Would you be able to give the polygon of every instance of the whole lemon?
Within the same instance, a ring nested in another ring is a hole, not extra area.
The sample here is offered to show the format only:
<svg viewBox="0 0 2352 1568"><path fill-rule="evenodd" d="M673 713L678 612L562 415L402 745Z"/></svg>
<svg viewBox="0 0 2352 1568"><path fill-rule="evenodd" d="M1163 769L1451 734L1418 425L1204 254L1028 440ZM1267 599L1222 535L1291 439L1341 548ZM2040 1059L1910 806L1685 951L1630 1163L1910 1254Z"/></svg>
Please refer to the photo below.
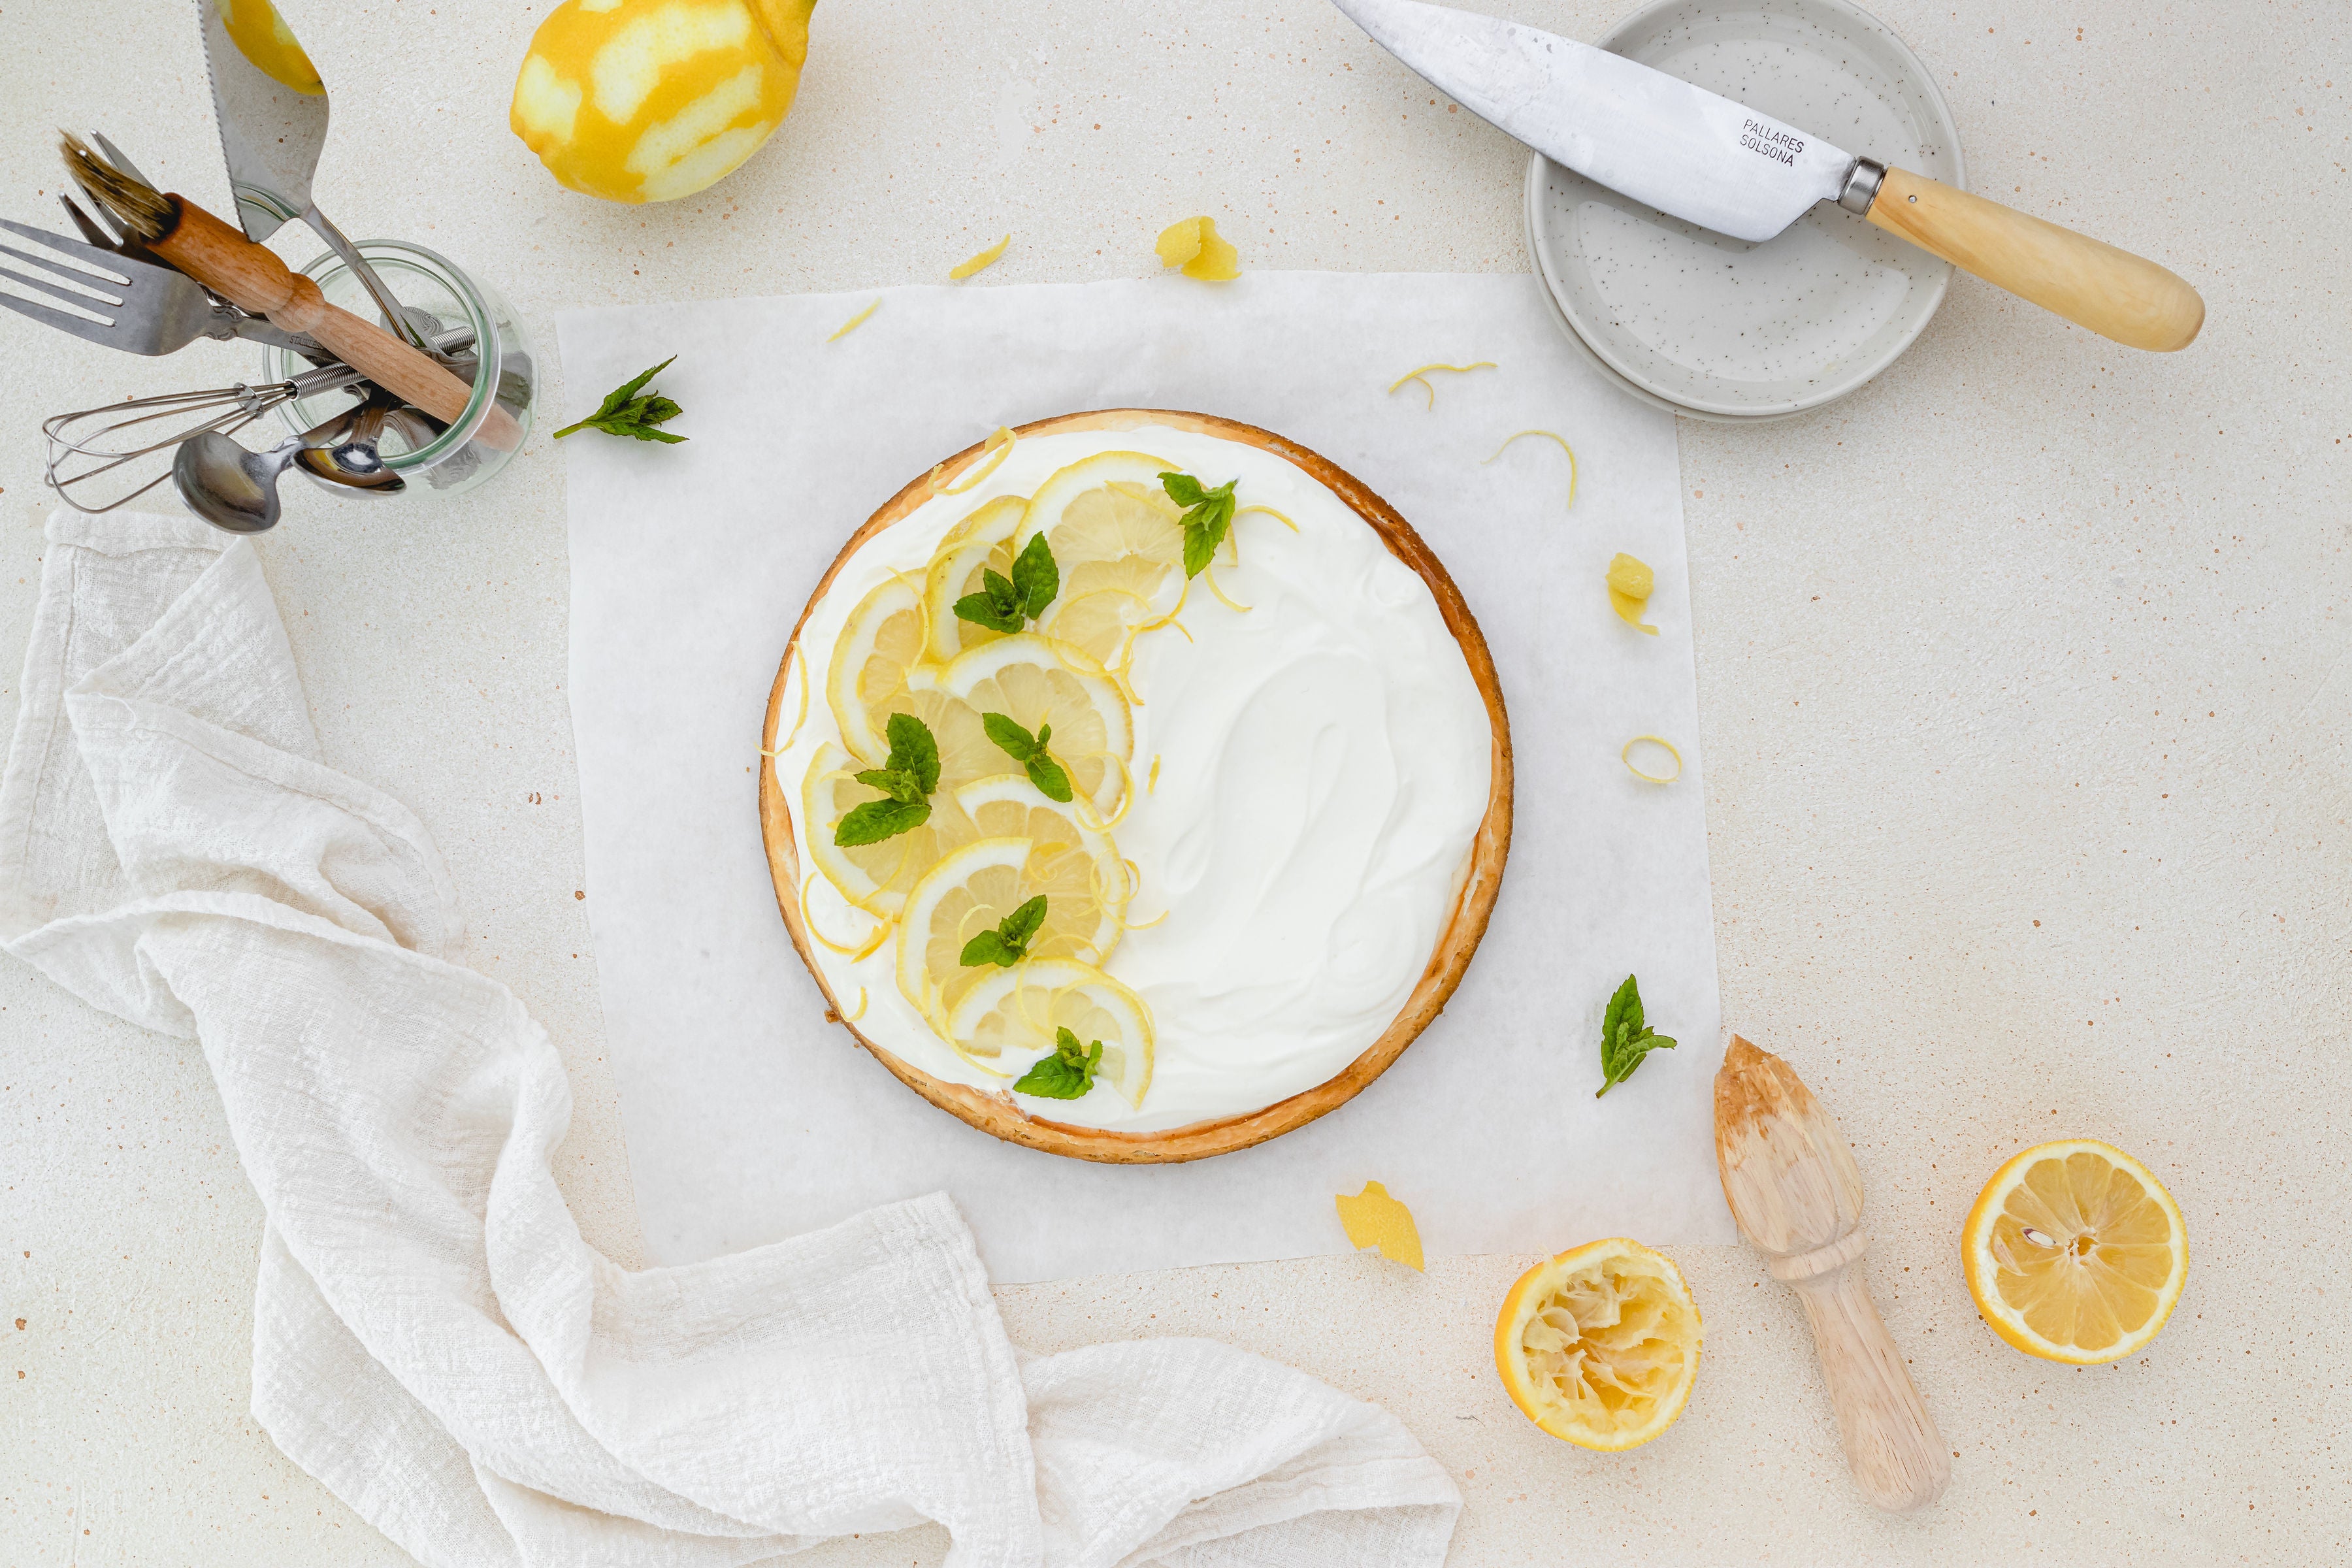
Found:
<svg viewBox="0 0 2352 1568"><path fill-rule="evenodd" d="M629 204L672 200L703 190L736 168L781 124L791 106L806 54L808 25L815 0L566 0L539 26L519 75L510 110L510 126L565 187Z"/></svg>
<svg viewBox="0 0 2352 1568"><path fill-rule="evenodd" d="M269 0L216 0L216 7L229 38L247 60L278 83L304 95L318 96L324 92L320 76Z"/></svg>

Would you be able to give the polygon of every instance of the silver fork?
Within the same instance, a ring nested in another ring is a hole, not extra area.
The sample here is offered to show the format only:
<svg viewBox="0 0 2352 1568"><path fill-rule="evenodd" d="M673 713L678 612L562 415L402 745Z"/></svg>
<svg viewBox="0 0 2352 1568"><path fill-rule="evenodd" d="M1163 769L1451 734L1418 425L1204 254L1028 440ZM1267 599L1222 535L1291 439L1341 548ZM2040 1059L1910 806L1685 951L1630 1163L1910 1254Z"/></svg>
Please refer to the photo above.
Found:
<svg viewBox="0 0 2352 1568"><path fill-rule="evenodd" d="M174 352L199 337L250 339L315 355L320 346L303 335L290 333L213 298L192 279L164 265L0 218L0 228L59 254L63 262L0 243L0 255L39 270L32 275L0 261L0 276L32 293L33 300L0 293L0 305L60 331L129 353L152 356ZM90 314L75 314L58 306L66 304Z"/></svg>

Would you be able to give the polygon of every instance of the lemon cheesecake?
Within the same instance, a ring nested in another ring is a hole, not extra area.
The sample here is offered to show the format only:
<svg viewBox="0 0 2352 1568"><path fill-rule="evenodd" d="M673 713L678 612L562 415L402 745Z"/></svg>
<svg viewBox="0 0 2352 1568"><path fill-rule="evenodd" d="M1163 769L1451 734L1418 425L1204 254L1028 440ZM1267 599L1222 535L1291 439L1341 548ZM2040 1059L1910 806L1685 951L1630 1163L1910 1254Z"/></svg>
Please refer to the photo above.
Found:
<svg viewBox="0 0 2352 1568"><path fill-rule="evenodd" d="M1006 432L918 478L855 532L806 606L778 670L761 750L762 827L785 924L837 1017L903 1082L985 1131L1055 1152L1124 1163L1192 1159L1261 1142L1340 1104L1391 1062L1451 994L1483 931L1508 844L1511 756L1499 690L1477 626L1436 559L1400 517L1339 468L1266 431L1202 416L1122 409L1066 416Z"/></svg>

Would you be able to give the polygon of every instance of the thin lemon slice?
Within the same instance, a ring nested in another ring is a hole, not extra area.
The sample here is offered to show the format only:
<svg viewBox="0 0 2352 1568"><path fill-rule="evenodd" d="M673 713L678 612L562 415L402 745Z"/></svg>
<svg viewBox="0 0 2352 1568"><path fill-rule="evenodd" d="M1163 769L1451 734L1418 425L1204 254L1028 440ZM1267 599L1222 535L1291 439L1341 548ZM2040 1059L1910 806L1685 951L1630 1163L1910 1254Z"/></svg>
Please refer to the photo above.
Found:
<svg viewBox="0 0 2352 1568"><path fill-rule="evenodd" d="M957 1003L997 964L961 965L961 956L965 944L982 931L992 930L1034 896L1048 900L1044 923L1028 942L1031 958L1079 958L1097 964L1108 958L1121 934L1119 894L1125 871L1100 835L1072 837L1057 832L1050 837L1007 837L979 839L947 855L911 890L901 916L897 963L898 984L908 999L943 1027Z"/></svg>
<svg viewBox="0 0 2352 1568"><path fill-rule="evenodd" d="M1142 555L1174 567L1182 558L1181 510L1165 496L1159 475L1176 467L1164 459L1134 451L1108 451L1082 459L1052 473L1032 495L1015 543L1024 547L1035 533L1044 532L1066 579L1090 562L1113 562L1129 555Z"/></svg>
<svg viewBox="0 0 2352 1568"><path fill-rule="evenodd" d="M1633 1447L1658 1436L1680 1416L1695 1381L1703 1339L1701 1320L1680 1270L1666 1256L1628 1239L1613 1238L1585 1244L1538 1264L1518 1280L1506 1298L1496 1323L1495 1345L1498 1373L1514 1405L1546 1433L1589 1448L1613 1452Z"/></svg>
<svg viewBox="0 0 2352 1568"><path fill-rule="evenodd" d="M982 589L984 571L992 570L1009 578L1013 569L1012 538L1021 523L1026 506L1025 498L1004 496L992 499L957 524L934 555L927 571L923 601L929 637L928 658L944 663L960 652L1004 635L958 617L953 611L956 600Z"/></svg>
<svg viewBox="0 0 2352 1568"><path fill-rule="evenodd" d="M1148 594L1123 587L1103 587L1074 596L1063 595L1043 625L1066 664L1087 673L1108 675L1124 665L1128 648L1138 630L1153 617L1153 606ZM1156 577L1163 569L1150 568Z"/></svg>
<svg viewBox="0 0 2352 1568"><path fill-rule="evenodd" d="M896 574L872 590L849 616L835 645L826 677L826 697L847 749L869 765L878 764L889 752L884 728L888 714L901 707L909 672L923 656L926 637L919 596L912 584Z"/></svg>
<svg viewBox="0 0 2352 1568"><path fill-rule="evenodd" d="M909 889L950 851L981 836L952 796L943 791L933 797L931 816L922 826L877 843L845 847L833 842L841 819L856 805L882 797L882 792L857 781L853 774L862 766L841 747L827 742L818 749L803 781L802 805L811 858L828 882L850 903L877 916L895 917L903 907Z"/></svg>
<svg viewBox="0 0 2352 1568"><path fill-rule="evenodd" d="M1963 1261L1969 1291L1987 1323L2011 1346L2042 1359L2082 1365L2113 1362L2137 1352L2157 1336L2179 1298L2189 1265L2185 1222L2170 1194L2147 1168L2125 1152L2098 1141L2078 1140L2045 1143L2021 1152L2002 1166L1984 1187L1963 1225Z"/></svg>
<svg viewBox="0 0 2352 1568"><path fill-rule="evenodd" d="M1045 637L1025 634L1003 637L961 654L936 676L937 688L979 714L1003 713L1033 734L1050 724L1049 752L1067 773L1076 795L1107 818L1117 809L1126 788L1132 745L1131 713L1126 699L1114 680L1069 668ZM1002 772L1012 761L1000 752L1000 765L987 771Z"/></svg>
<svg viewBox="0 0 2352 1568"><path fill-rule="evenodd" d="M970 1059L1015 1079L1040 1058L1053 1053L1057 1029L1066 1027L1085 1046L1099 1041L1104 1048L1090 1094L1108 1089L1139 1109L1154 1070L1154 1034L1149 1009L1139 995L1097 967L1070 960L1037 959L989 975L968 991L947 1021L950 1039ZM1039 1107L1067 1105L1073 1101L1039 1100Z"/></svg>

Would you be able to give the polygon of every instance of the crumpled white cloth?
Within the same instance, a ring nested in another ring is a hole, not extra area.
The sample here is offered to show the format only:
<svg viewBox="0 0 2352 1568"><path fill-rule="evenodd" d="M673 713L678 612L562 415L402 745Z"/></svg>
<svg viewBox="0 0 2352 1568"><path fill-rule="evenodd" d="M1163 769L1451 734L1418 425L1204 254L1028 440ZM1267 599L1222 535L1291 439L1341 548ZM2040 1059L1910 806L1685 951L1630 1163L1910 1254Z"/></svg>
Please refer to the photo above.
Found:
<svg viewBox="0 0 2352 1568"><path fill-rule="evenodd" d="M257 1297L253 1411L281 1448L383 1532L427 1564L736 1568L841 1534L941 1522L954 1536L952 1564L1349 1568L1442 1563L1460 1503L1454 1484L1393 1417L1288 1369L1208 1341L1145 1340L1030 1358L1007 1342L966 1228L943 1194L878 1209L818 1233L696 1266L627 1273L583 1243L549 1170L570 1113L567 1079L547 1036L502 986L453 962L460 926L450 879L420 823L397 802L322 764L281 623L251 546L181 518L54 516L17 726L0 788L0 945L95 1005L159 1031L200 1040L267 1218Z"/></svg>

